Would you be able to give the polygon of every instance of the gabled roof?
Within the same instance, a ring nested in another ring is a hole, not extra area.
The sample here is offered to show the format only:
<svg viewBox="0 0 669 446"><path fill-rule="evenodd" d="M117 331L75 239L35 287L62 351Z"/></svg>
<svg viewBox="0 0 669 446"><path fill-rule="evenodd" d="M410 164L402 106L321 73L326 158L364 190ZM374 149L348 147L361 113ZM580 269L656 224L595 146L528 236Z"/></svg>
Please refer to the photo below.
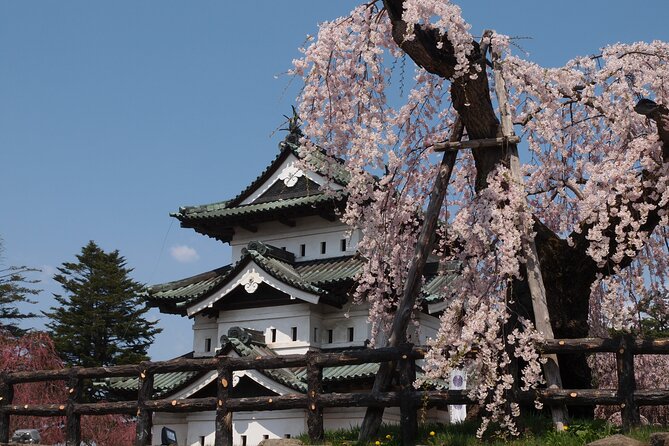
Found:
<svg viewBox="0 0 669 446"><path fill-rule="evenodd" d="M208 299L227 287L231 287L244 272L257 268L286 286L320 297L320 301L338 307L345 303L347 293L354 284L354 280L361 269L364 260L358 256L348 256L297 262L291 253L261 242L253 241L242 252L241 259L236 263L186 279L150 287L144 296L151 306L158 307L162 312L186 315L189 308ZM423 300L426 305L438 304L442 298L441 290L452 281L456 273L455 268L448 266L440 273L435 270L427 278L422 290ZM429 313L439 312L431 307Z"/></svg>
<svg viewBox="0 0 669 446"><path fill-rule="evenodd" d="M237 263L182 280L149 287L145 297L150 304L167 313L186 314L188 308L208 298L228 286L241 274L253 268L258 268L278 281L288 286L320 297L323 302L338 306L344 304L344 298L338 288L347 283L351 283L364 262L358 256L350 256L299 262L295 262L292 254L275 247L259 242L251 242L243 251L241 258Z"/></svg>
<svg viewBox="0 0 669 446"><path fill-rule="evenodd" d="M178 212L170 214L181 222L181 227L192 228L198 232L225 242L230 242L236 226L244 226L267 221L293 218L312 215L321 215L334 221L336 211L343 209L346 199L345 192L326 192L311 178L300 170L299 178L295 182L283 184L275 178L280 168L284 165L284 171L290 167L285 164L291 159L302 159L298 144L301 134L298 129L292 129L286 140L279 144L280 153L260 175L240 193L232 199L204 205L179 207ZM309 156L309 162L315 174L323 181L333 181L336 189L347 184L351 176L344 170L342 161L326 162L328 158L324 153L318 152ZM269 184L274 177L275 183Z"/></svg>

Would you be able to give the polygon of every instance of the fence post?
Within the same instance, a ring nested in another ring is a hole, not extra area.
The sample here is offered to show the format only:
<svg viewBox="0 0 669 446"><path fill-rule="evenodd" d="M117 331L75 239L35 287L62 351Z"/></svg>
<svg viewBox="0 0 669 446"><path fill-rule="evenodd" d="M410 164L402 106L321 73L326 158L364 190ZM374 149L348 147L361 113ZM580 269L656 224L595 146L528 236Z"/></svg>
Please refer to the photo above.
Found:
<svg viewBox="0 0 669 446"><path fill-rule="evenodd" d="M140 364L138 397L137 422L136 431L135 446L150 446L152 441L152 411L147 408L145 402L151 399L153 395L154 374L148 363L144 362Z"/></svg>
<svg viewBox="0 0 669 446"><path fill-rule="evenodd" d="M11 405L13 398L13 385L9 381L6 373L2 373L0 376L0 443L9 443L10 427L10 415L2 408Z"/></svg>
<svg viewBox="0 0 669 446"><path fill-rule="evenodd" d="M78 376L78 368L72 368L69 374L67 386L66 421L66 446L80 446L81 440L81 424L80 426L81 415L75 412L75 406L81 399L83 388L83 382Z"/></svg>
<svg viewBox="0 0 669 446"><path fill-rule="evenodd" d="M403 344L400 349L402 356L398 363L399 369L399 382L401 394L400 409L400 418L401 444L404 446L415 446L418 428L417 417L417 410L412 397L415 391L413 385L416 379L416 365L414 359L409 358L409 354L412 350L413 344Z"/></svg>
<svg viewBox="0 0 669 446"><path fill-rule="evenodd" d="M620 345L616 355L616 360L618 380L618 397L622 399L621 408L621 414L623 430L628 432L632 426L638 426L640 423L640 416L639 409L634 398L634 393L636 389L635 373L634 368L634 343L631 335L627 334L620 337Z"/></svg>
<svg viewBox="0 0 669 446"><path fill-rule="evenodd" d="M228 403L229 391L232 386L233 378L232 370L227 366L227 357L220 357L217 368L218 375L217 380L217 402L215 424L215 446L233 446L233 434L232 413L228 409Z"/></svg>
<svg viewBox="0 0 669 446"><path fill-rule="evenodd" d="M323 368L316 363L318 353L313 351L307 351L307 401L308 405L307 412L307 424L309 437L312 442L322 441L324 437L323 416L323 409L319 402L319 397L322 393Z"/></svg>

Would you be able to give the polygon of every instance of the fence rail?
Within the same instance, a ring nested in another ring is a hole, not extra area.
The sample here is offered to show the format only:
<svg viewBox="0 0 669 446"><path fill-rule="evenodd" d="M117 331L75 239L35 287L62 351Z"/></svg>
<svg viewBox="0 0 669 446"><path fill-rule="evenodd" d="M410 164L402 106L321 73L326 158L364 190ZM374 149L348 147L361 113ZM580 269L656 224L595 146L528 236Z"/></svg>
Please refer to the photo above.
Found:
<svg viewBox="0 0 669 446"><path fill-rule="evenodd" d="M426 350L407 345L399 348L383 348L331 353L308 352L304 355L290 355L271 357L223 357L176 360L107 367L15 372L0 374L0 443L8 443L10 416L66 416L66 446L78 446L81 440L80 415L129 414L137 417L137 430L135 446L151 445L152 413L157 412L185 413L203 411L216 411L215 428L215 446L232 446L232 417L234 412L294 409L306 409L308 433L313 440L323 439L323 407L400 407L403 445L413 444L417 428L416 413L418 408L426 404L440 406L471 403L466 390L417 390L413 388L416 370L415 361L424 357ZM529 403L537 399L548 404L585 405L621 405L623 426L627 429L639 424L639 405L669 405L669 390L637 390L634 372L634 356L641 354L669 354L669 339L634 339L630 335L607 339L593 338L549 340L540 345L540 352L549 354L615 353L618 378L618 389L543 389L525 392L514 389L511 398L520 403ZM391 361L397 364L399 388L392 391L373 393L323 393L322 376L324 367L377 363ZM264 397L232 398L228 396L234 371L264 369L307 367L307 393ZM217 370L217 397L183 399L152 399L154 376L159 373L194 371L207 372ZM81 403L83 380L111 377L140 377L137 401ZM61 404L15 405L13 400L15 384L58 380L67 382L67 400Z"/></svg>

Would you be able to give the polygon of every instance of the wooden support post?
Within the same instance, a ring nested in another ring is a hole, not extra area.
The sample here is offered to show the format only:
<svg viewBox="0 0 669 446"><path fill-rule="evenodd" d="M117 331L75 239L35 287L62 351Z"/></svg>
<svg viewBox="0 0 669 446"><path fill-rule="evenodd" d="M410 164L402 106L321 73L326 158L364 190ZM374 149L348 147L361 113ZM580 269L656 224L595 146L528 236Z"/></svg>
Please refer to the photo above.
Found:
<svg viewBox="0 0 669 446"><path fill-rule="evenodd" d="M398 362L400 391L402 396L400 402L400 422L401 444L404 446L415 446L418 431L417 408L412 397L415 392L413 385L416 379L416 367L415 360L407 356L412 349L412 344L405 344L401 347L403 352L402 357Z"/></svg>
<svg viewBox="0 0 669 446"><path fill-rule="evenodd" d="M324 437L323 416L323 410L319 402L319 397L322 393L322 388L323 368L317 364L316 360L317 352L309 351L307 354L307 411L307 423L309 439L313 442L322 442Z"/></svg>
<svg viewBox="0 0 669 446"><path fill-rule="evenodd" d="M215 446L233 446L233 434L232 413L228 408L229 391L232 387L233 376L232 371L228 366L226 357L221 357L217 369L218 373L217 380L217 398L215 424Z"/></svg>
<svg viewBox="0 0 669 446"><path fill-rule="evenodd" d="M527 278L531 296L533 310L535 318L535 327L547 339L553 339L554 335L550 320L546 297L546 291L544 286L535 240L529 238L529 234L525 234L522 243L523 249L526 259ZM514 136L511 112L505 82L502 71L501 55L493 49L492 54L495 89L499 107L502 132L505 138L510 138ZM543 367L545 378L549 388L562 388L562 383L556 355L543 355L547 360ZM509 152L509 166L513 180L519 185L524 186L524 182L522 177L518 151L516 144L509 144L506 148ZM552 416L555 427L558 431L562 431L566 417L566 408L562 405L551 405ZM484 35L492 36L492 31L486 31Z"/></svg>
<svg viewBox="0 0 669 446"><path fill-rule="evenodd" d="M66 412L66 446L80 446L81 440L81 415L75 412L75 406L81 399L83 388L83 381L77 376L77 369L71 369L67 384L67 400L65 414Z"/></svg>
<svg viewBox="0 0 669 446"><path fill-rule="evenodd" d="M617 395L622 400L621 407L621 414L623 430L627 432L633 427L640 425L640 415L638 406L634 398L634 393L636 390L636 385L634 367L634 342L630 334L621 336L619 349L616 353L616 359L618 382Z"/></svg>
<svg viewBox="0 0 669 446"><path fill-rule="evenodd" d="M10 434L10 414L2 409L5 407L10 406L13 400L13 385L8 381L5 373L0 375L0 443L8 443Z"/></svg>
<svg viewBox="0 0 669 446"><path fill-rule="evenodd" d="M137 420L135 446L150 446L152 443L152 411L146 407L146 402L150 400L153 395L154 373L150 368L148 363L141 363L140 368L138 398Z"/></svg>
<svg viewBox="0 0 669 446"><path fill-rule="evenodd" d="M415 303L423 284L423 272L429 256L433 250L438 220L450 178L457 156L457 152L447 150L443 156L436 179L430 194L428 205L409 269L403 293L393 320L393 324L388 339L388 347L396 347L406 341L406 332ZM368 407L360 429L359 441L363 442L370 441L371 437L376 434L382 422L383 408L373 407ZM380 364L373 386L372 392L377 394L386 390L391 383L394 366L393 362L385 362ZM451 142L459 141L462 137L464 129L463 122L459 118L454 122L450 138Z"/></svg>

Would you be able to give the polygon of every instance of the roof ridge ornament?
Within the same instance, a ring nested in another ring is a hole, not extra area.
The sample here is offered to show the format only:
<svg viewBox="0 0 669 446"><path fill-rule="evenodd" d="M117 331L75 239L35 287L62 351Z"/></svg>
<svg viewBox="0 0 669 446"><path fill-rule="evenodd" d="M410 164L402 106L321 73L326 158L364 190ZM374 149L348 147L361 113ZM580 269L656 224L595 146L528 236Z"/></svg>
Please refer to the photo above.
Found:
<svg viewBox="0 0 669 446"><path fill-rule="evenodd" d="M304 136L301 130L300 125L301 120L295 108L295 106L291 106L292 110L292 116L288 116L284 115L287 121L288 127L286 128L281 128L280 130L288 131L288 133L283 141L279 143L280 151L290 147L295 148L299 147L299 142L300 138Z"/></svg>
<svg viewBox="0 0 669 446"><path fill-rule="evenodd" d="M246 255L253 251L258 254L267 257L273 258L291 264L295 262L295 255L291 252L260 241L250 241L247 246L248 247L242 249L242 255Z"/></svg>

